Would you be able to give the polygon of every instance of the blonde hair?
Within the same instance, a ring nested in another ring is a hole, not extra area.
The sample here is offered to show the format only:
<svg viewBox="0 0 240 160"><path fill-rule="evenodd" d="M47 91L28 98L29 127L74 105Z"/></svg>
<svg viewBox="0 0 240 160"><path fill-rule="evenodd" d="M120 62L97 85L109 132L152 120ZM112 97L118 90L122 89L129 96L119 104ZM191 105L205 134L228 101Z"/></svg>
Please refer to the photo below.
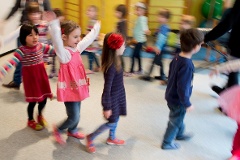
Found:
<svg viewBox="0 0 240 160"><path fill-rule="evenodd" d="M68 36L69 34L77 28L81 29L79 25L75 22L71 20L65 20L67 21L63 21L61 24L61 28L62 34L64 34Z"/></svg>
<svg viewBox="0 0 240 160"><path fill-rule="evenodd" d="M192 27L194 27L196 20L197 19L193 16L189 15L182 15L181 22L188 24Z"/></svg>

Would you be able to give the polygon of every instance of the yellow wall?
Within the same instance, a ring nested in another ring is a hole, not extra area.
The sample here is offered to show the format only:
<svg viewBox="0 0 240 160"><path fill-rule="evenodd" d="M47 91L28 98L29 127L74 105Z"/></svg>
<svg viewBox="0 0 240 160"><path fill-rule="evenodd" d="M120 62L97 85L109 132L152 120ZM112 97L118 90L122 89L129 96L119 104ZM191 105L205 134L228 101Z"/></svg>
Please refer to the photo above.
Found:
<svg viewBox="0 0 240 160"><path fill-rule="evenodd" d="M63 12L64 8L64 0L50 0L52 8L58 8L62 10Z"/></svg>

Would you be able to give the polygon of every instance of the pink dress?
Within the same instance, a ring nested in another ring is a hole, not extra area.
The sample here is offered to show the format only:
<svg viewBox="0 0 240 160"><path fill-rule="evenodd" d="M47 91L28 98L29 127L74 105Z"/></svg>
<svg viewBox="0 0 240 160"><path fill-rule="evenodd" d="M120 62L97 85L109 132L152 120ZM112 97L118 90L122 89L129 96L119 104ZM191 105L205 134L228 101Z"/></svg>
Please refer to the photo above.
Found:
<svg viewBox="0 0 240 160"><path fill-rule="evenodd" d="M236 85L238 86L234 86L221 93L219 99L218 99L220 106L227 115L238 122L239 124L240 122L240 86Z"/></svg>
<svg viewBox="0 0 240 160"><path fill-rule="evenodd" d="M83 100L88 97L89 97L89 93L88 82L85 71L83 63L79 52L73 52L73 51L69 49L68 51L70 52L71 56L72 56L70 61L66 64L60 64L60 68L58 77L57 92L57 100L61 102L78 102Z"/></svg>

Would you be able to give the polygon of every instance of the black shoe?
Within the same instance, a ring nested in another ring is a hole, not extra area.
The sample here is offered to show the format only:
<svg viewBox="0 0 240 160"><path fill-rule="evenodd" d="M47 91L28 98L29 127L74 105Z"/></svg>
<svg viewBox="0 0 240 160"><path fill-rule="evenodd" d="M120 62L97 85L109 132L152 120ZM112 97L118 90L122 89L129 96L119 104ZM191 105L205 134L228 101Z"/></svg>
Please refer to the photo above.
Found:
<svg viewBox="0 0 240 160"><path fill-rule="evenodd" d="M182 136L178 136L177 135L176 140L184 141L187 141L191 139L193 136L192 134L184 134Z"/></svg>
<svg viewBox="0 0 240 160"><path fill-rule="evenodd" d="M158 80L167 81L167 77L165 76L155 76L154 78Z"/></svg>
<svg viewBox="0 0 240 160"><path fill-rule="evenodd" d="M168 144L163 143L161 147L163 150L175 150L180 148L180 145L178 143L174 143Z"/></svg>
<svg viewBox="0 0 240 160"><path fill-rule="evenodd" d="M3 87L16 89L19 90L20 89L20 85L17 84L13 81L9 82L11 83L6 84L2 84Z"/></svg>
<svg viewBox="0 0 240 160"><path fill-rule="evenodd" d="M224 91L225 88L221 88L217 86L212 86L212 88L211 86L212 90L218 94L219 94L223 91Z"/></svg>
<svg viewBox="0 0 240 160"><path fill-rule="evenodd" d="M153 79L149 76L144 76L140 78L143 80L148 81L152 81Z"/></svg>

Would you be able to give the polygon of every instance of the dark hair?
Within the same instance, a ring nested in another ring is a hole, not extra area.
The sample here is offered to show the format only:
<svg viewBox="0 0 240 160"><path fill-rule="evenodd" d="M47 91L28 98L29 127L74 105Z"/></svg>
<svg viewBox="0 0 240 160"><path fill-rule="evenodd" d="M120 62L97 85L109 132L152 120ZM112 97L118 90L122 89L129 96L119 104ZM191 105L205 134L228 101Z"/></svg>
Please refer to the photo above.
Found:
<svg viewBox="0 0 240 160"><path fill-rule="evenodd" d="M158 15L163 17L167 19L170 19L171 15L170 11L167 9L163 9L159 11Z"/></svg>
<svg viewBox="0 0 240 160"><path fill-rule="evenodd" d="M26 45L26 37L32 33L32 30L34 30L38 36L39 33L38 30L36 26L28 23L26 23L22 25L20 29L20 34L19 39L20 37L20 42L22 45Z"/></svg>
<svg viewBox="0 0 240 160"><path fill-rule="evenodd" d="M64 34L68 36L71 32L77 28L80 28L78 24L71 20L67 20L61 23L61 28L62 34Z"/></svg>
<svg viewBox="0 0 240 160"><path fill-rule="evenodd" d="M127 15L127 7L125 5L121 4L117 6L115 10L122 13L122 17L120 18L125 18Z"/></svg>
<svg viewBox="0 0 240 160"><path fill-rule="evenodd" d="M180 36L181 50L184 52L190 52L198 45L199 45L203 42L204 38L204 34L200 31L196 29L188 29L183 31L182 31Z"/></svg>
<svg viewBox="0 0 240 160"><path fill-rule="evenodd" d="M63 16L63 15L62 11L58 8L54 8L53 11L56 15L58 17Z"/></svg>
<svg viewBox="0 0 240 160"><path fill-rule="evenodd" d="M39 4L36 2L30 2L26 9L27 14L32 13L42 12L40 10Z"/></svg>
<svg viewBox="0 0 240 160"><path fill-rule="evenodd" d="M102 54L101 58L102 70L104 73L108 71L108 70L111 66L113 63L117 71L120 71L121 67L122 69L120 58L118 55L117 57L116 50L109 48L109 44L108 46L107 41L109 37L112 33L107 33L109 34L106 34L105 38L104 38Z"/></svg>

